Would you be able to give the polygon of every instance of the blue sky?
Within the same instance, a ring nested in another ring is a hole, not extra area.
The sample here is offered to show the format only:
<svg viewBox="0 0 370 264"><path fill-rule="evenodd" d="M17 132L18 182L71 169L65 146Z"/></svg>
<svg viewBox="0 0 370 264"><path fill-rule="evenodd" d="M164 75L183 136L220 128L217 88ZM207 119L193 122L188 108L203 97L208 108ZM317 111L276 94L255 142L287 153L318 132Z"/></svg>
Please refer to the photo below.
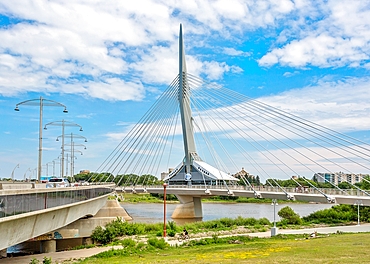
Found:
<svg viewBox="0 0 370 264"><path fill-rule="evenodd" d="M72 127L66 128L66 133L75 133L88 138L83 155L77 158L75 171L86 169L94 171L116 145L130 126L136 123L178 73L178 39L179 23L183 25L188 72L253 98L258 99L318 123L355 136L369 143L369 118L370 6L370 1L328 1L284 0L154 1L150 0L124 1L103 0L85 1L42 0L32 1L14 0L10 1L0 0L0 177L9 177L18 163L14 176L20 178L37 168L38 132L38 107L22 105L19 112L14 111L15 105L23 101L42 97L65 104L70 112L64 115L60 107L45 107L43 123L65 120L82 125L84 132ZM49 127L43 134L43 164L50 163L60 155L60 144L54 140L61 134L61 127Z"/></svg>

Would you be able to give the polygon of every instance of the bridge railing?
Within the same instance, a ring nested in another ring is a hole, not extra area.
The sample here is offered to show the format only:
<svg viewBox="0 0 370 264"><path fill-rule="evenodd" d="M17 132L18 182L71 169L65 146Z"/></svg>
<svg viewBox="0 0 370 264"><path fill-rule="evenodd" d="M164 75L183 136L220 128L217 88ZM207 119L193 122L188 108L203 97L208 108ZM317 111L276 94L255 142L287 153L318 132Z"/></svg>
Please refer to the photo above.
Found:
<svg viewBox="0 0 370 264"><path fill-rule="evenodd" d="M211 191L213 189L235 190L251 191L262 192L279 192L279 193L283 192L281 188L276 186L239 186L211 185L206 186L204 185L168 185L167 188L173 188L196 189L207 189ZM327 195L339 195L362 196L369 196L361 190L355 189L342 189L342 190L331 188L321 188L318 190L314 188L310 187L287 187L282 189L288 193L294 194L295 193L300 193L320 195L323 193ZM135 185L137 186L121 187L124 189L135 189L156 188L160 188L164 189L162 185L155 185L149 186Z"/></svg>
<svg viewBox="0 0 370 264"><path fill-rule="evenodd" d="M78 202L94 198L111 193L115 190L112 186L93 186L89 187L67 188L38 189L34 189L32 193L31 190L14 191L7 194L3 192L0 193L0 218L36 211L59 206Z"/></svg>

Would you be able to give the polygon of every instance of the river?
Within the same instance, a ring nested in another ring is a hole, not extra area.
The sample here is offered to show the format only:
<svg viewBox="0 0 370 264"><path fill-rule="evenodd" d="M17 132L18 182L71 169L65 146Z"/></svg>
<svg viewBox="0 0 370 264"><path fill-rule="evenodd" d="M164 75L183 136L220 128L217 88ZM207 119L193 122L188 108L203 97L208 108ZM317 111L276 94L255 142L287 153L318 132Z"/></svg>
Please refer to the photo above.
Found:
<svg viewBox="0 0 370 264"><path fill-rule="evenodd" d="M261 203L202 203L203 211L203 219L204 221L217 219L226 217L233 218L240 216L244 218L256 218L254 219L266 218L272 222L274 218L273 211L275 210L271 204ZM133 217L133 222L137 222L154 223L163 221L163 204L157 203L122 203L121 206L126 209L130 216ZM276 206L276 221L280 220L277 212L282 208L286 206L290 207L302 217L310 214L316 211L329 208L333 206L332 204L310 204L291 203L287 204L280 204ZM167 208L166 217L168 221L172 220L171 215L177 204L167 204Z"/></svg>

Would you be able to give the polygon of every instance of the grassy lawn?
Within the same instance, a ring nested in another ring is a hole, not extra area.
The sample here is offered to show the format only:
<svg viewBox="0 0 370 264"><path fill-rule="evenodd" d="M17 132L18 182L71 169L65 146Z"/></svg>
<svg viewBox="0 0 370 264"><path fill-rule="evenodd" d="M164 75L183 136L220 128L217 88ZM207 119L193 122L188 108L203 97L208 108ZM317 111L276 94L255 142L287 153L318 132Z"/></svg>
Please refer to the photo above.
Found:
<svg viewBox="0 0 370 264"><path fill-rule="evenodd" d="M308 263L312 264L317 263L369 263L370 241L370 234L366 233L359 234L338 234L320 237L313 239L306 239L302 237L269 238L263 239L252 239L242 244L235 243L213 244L182 247L177 247L167 248L162 250L158 249L149 251L144 251L127 256L115 256L98 258L92 257L80 262L85 264L116 263L190 263L276 263ZM115 253L119 254L119 250Z"/></svg>

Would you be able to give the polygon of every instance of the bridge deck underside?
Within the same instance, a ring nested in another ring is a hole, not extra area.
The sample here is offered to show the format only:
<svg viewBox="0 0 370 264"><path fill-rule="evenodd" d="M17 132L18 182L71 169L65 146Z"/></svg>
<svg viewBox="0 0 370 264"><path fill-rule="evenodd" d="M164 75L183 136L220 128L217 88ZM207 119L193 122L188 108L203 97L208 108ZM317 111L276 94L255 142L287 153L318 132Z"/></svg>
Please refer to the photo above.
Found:
<svg viewBox="0 0 370 264"><path fill-rule="evenodd" d="M87 215L95 215L99 210L105 204L107 199L110 194L106 194L92 199L80 202L32 212L6 217L0 219L0 233L4 239L0 239L0 250L20 243L52 231L67 225Z"/></svg>

